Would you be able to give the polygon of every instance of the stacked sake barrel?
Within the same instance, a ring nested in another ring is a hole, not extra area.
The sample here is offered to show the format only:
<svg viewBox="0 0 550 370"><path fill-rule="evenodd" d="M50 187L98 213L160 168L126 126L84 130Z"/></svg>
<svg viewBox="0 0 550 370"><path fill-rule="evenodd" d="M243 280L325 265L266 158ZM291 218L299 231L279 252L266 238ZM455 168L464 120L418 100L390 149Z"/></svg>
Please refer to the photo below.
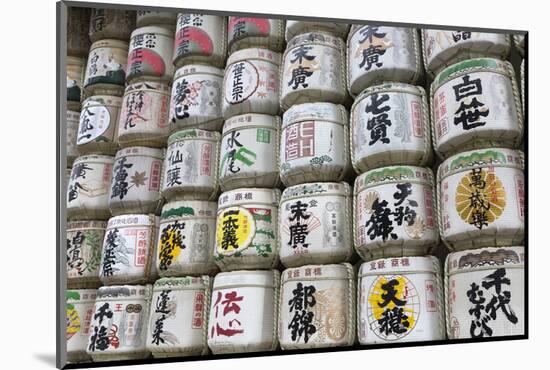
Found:
<svg viewBox="0 0 550 370"><path fill-rule="evenodd" d="M420 37L417 29L368 25L353 25L347 40L347 88L354 99L350 116L351 163L358 176L354 182L353 235L355 249L364 262L360 265L358 275L358 296L357 329L359 344L387 343L438 340L444 339L444 303L440 261L432 254L439 241L436 219L435 181L431 168L433 161L427 95L423 87L425 79L421 55Z"/></svg>
<svg viewBox="0 0 550 370"><path fill-rule="evenodd" d="M158 215L163 202L160 191L165 142L168 131L169 84L171 80L171 56L173 44L173 28L140 25L136 30L136 13L132 11L105 9L92 9L89 13L89 32L81 41L82 53L88 53L82 86L82 101L77 120L76 146L79 156L74 160L67 190L67 324L67 357L69 362L133 359L146 357L144 324L148 319L152 288L150 284L157 275L152 261L158 226Z"/></svg>
<svg viewBox="0 0 550 370"><path fill-rule="evenodd" d="M283 113L279 156L281 181L285 186L279 208L279 253L281 262L286 269L282 273L279 312L279 342L283 350L352 346L355 341L355 273L351 263L355 257L351 235L351 188L345 180L350 180L351 169L349 149L349 116L348 111L350 100L346 87L346 56L344 40L349 30L349 25L334 23L287 21L285 35L287 43L282 59L280 74L280 106Z"/></svg>
<svg viewBox="0 0 550 370"><path fill-rule="evenodd" d="M423 51L418 30L403 28L145 11L133 12L95 9L68 22L90 22L89 33L70 43L69 55L88 59L78 96L68 81L68 106L75 113L75 156L67 192L67 349L70 362L132 359L333 347L364 344L445 339L445 325L450 338L516 334L523 330L523 155L515 150L522 139L521 109L515 81L506 61L508 36L469 35L475 40L450 46L440 40L470 39L465 34L425 30ZM446 260L447 285L443 284L439 259L431 255L440 238L453 251ZM430 102L422 85L432 78Z"/></svg>
<svg viewBox="0 0 550 370"><path fill-rule="evenodd" d="M507 60L510 56L511 40L510 35L460 31L423 30L424 58L428 73L435 77L430 89L432 129L434 149L442 161L437 170L437 195L439 204L437 218L441 239L451 252L447 257L445 267L446 326L449 339L489 337L524 334L524 195L523 153L519 150L523 137L523 118L521 101L513 67Z"/></svg>

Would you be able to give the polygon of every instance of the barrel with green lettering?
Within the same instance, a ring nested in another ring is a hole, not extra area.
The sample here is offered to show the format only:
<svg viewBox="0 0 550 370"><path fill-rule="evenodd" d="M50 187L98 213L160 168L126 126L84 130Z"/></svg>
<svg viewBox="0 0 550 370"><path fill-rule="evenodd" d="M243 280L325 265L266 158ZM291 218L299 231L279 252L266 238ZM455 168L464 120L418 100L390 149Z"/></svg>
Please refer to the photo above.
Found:
<svg viewBox="0 0 550 370"><path fill-rule="evenodd" d="M232 117L225 121L222 136L219 164L219 179L222 192L242 187L275 188L279 183L279 153L280 117L261 114L245 114Z"/></svg>

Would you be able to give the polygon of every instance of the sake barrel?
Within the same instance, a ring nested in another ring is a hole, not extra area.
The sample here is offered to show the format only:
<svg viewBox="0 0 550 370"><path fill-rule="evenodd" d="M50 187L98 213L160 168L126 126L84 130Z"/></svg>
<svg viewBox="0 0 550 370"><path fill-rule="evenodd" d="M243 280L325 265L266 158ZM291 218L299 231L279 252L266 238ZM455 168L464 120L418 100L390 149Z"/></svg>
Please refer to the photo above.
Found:
<svg viewBox="0 0 550 370"><path fill-rule="evenodd" d="M108 39L102 39L92 44L88 58L87 63L84 81L84 89L87 96L94 95L96 91L113 95L121 96L123 94L126 76L128 48L128 43L123 41Z"/></svg>
<svg viewBox="0 0 550 370"><path fill-rule="evenodd" d="M347 263L342 264L310 265L287 269L282 272L279 308L279 328L278 333L281 349L285 350L336 347L353 345L355 338L355 326L356 298L353 267Z"/></svg>
<svg viewBox="0 0 550 370"><path fill-rule="evenodd" d="M136 15L135 11L131 11L114 9L96 9L92 9L91 14L89 32L89 38L93 43L99 40L108 39L114 39L127 42L130 38L131 31L135 29Z"/></svg>
<svg viewBox="0 0 550 370"><path fill-rule="evenodd" d="M280 143L280 177L285 186L290 186L308 182L339 181L344 179L351 169L350 160L348 114L343 106L330 103L304 103L292 107L284 113Z"/></svg>
<svg viewBox="0 0 550 370"><path fill-rule="evenodd" d="M358 335L360 344L374 344L412 342L438 340L445 340L445 323L444 292L439 259L433 256L424 257L405 257L382 259L363 263L360 268L358 279L358 311L357 315Z"/></svg>
<svg viewBox="0 0 550 370"><path fill-rule="evenodd" d="M91 11L89 8L85 8L69 6L67 8L67 60L66 58L67 64L70 57L86 57L89 51L90 45L90 41L88 33Z"/></svg>
<svg viewBox="0 0 550 370"><path fill-rule="evenodd" d="M522 58L525 54L525 35L523 34L514 34L513 37L514 45L518 51Z"/></svg>
<svg viewBox="0 0 550 370"><path fill-rule="evenodd" d="M399 82L413 84L418 84L422 82L423 76L422 56L420 46L420 41L417 30L413 28L392 27L369 25L352 25L347 41L348 63L347 87L351 95L355 96L368 87L385 82Z"/></svg>
<svg viewBox="0 0 550 370"><path fill-rule="evenodd" d="M280 87L281 91L280 102L282 110L287 110L293 105L302 103L327 102L338 104L344 104L348 98L346 87L345 49L343 39L319 32L313 32L296 36L288 42L283 58L280 76Z"/></svg>
<svg viewBox="0 0 550 370"><path fill-rule="evenodd" d="M75 57L67 56L66 59L67 87L66 97L68 102L75 102L79 104L74 106L80 107L82 89L84 77L84 73L86 66L86 57Z"/></svg>
<svg viewBox="0 0 550 370"><path fill-rule="evenodd" d="M143 10L137 10L136 26L139 27L151 26L155 25L170 29L174 32L176 24L177 13L171 12L166 12Z"/></svg>
<svg viewBox="0 0 550 370"><path fill-rule="evenodd" d="M281 19L253 18L254 17L230 17L228 21L228 43L229 51L232 53L238 50L257 47L264 48L277 52L282 52L284 44L285 21Z"/></svg>
<svg viewBox="0 0 550 370"><path fill-rule="evenodd" d="M392 166L369 171L356 178L354 189L354 217L353 230L356 250L363 260L367 261L382 258L408 256L421 256L426 254L438 244L438 232L435 218L436 204L433 175L430 169L413 166Z"/></svg>
<svg viewBox="0 0 550 370"><path fill-rule="evenodd" d="M208 324L208 346L214 354L236 353L266 351L274 351L277 347L277 319L280 273L276 269L266 271L236 271L219 273L214 279L210 312Z"/></svg>
<svg viewBox="0 0 550 370"><path fill-rule="evenodd" d="M151 300L152 289L151 285L120 285L116 286L102 287L98 289L86 352L91 356L94 362L140 359L148 358L149 354L146 348L147 325L149 317L149 308Z"/></svg>
<svg viewBox="0 0 550 370"><path fill-rule="evenodd" d="M454 64L468 59L488 57L505 60L510 56L511 43L510 35L493 33L474 32L461 30L450 31L422 29L424 65L428 73L435 75L439 73L447 67Z"/></svg>
<svg viewBox="0 0 550 370"><path fill-rule="evenodd" d="M523 125L520 96L512 65L508 62L495 59L481 58L464 61L447 68L439 74L431 85L430 98L432 105L431 118L435 151L443 158L459 152L473 149L498 147L515 148L522 142Z"/></svg>
<svg viewBox="0 0 550 370"><path fill-rule="evenodd" d="M88 338L90 334L90 325L94 311L94 306L96 295L96 289L88 289L72 290L66 290L66 354L68 363L91 362L91 358L86 352L88 342Z"/></svg>
<svg viewBox="0 0 550 370"><path fill-rule="evenodd" d="M68 182L67 197L67 217L71 220L106 220L110 217L109 202L109 192L111 180L111 176L114 160L113 156L95 155L77 157L73 164L71 174Z"/></svg>
<svg viewBox="0 0 550 370"><path fill-rule="evenodd" d="M426 166L431 162L433 155L431 145L431 131L426 93L422 87L400 83L387 83L367 88L356 98L350 112L351 138L351 162L358 175L371 169L393 165L409 165Z"/></svg>
<svg viewBox="0 0 550 370"><path fill-rule="evenodd" d="M104 237L99 278L104 285L145 283L153 279L157 276L154 270L154 247L159 226L158 217L153 215L128 214L110 218L108 222Z"/></svg>
<svg viewBox="0 0 550 370"><path fill-rule="evenodd" d="M274 115L279 114L279 68L281 61L281 54L265 49L254 48L240 50L230 55L227 61L227 66L225 70L223 86L223 117L227 119L235 115L250 113L260 113Z"/></svg>
<svg viewBox="0 0 550 370"><path fill-rule="evenodd" d="M279 117L260 114L245 114L232 117L225 122L222 135L219 165L219 179L222 192L242 187L275 188L279 183L279 142L281 121Z"/></svg>
<svg viewBox="0 0 550 370"><path fill-rule="evenodd" d="M348 24L332 22L313 22L301 21L287 20L286 23L285 35L285 39L287 42L296 36L300 34L308 33L313 32L321 32L329 34L335 37L344 38L346 37L350 29L350 25Z"/></svg>
<svg viewBox="0 0 550 370"><path fill-rule="evenodd" d="M160 148L165 146L169 131L169 120L170 88L167 84L150 81L145 82L137 82L127 86L122 101L122 107L118 127L117 140L121 147L136 146L143 146Z"/></svg>
<svg viewBox="0 0 550 370"><path fill-rule="evenodd" d="M91 220L93 221L76 221L67 223L66 238L66 256L67 286L75 288L78 287L98 287L100 284L99 275L101 258L103 241L107 222Z"/></svg>
<svg viewBox="0 0 550 370"><path fill-rule="evenodd" d="M110 95L94 95L86 99L82 104L82 109L80 113L78 132L76 139L76 145L79 152L83 154L105 154L114 155L118 149L117 133L122 102L121 97Z"/></svg>
<svg viewBox="0 0 550 370"><path fill-rule="evenodd" d="M172 132L183 129L197 128L212 131L220 131L223 124L222 111L222 96L223 70L210 66L194 64L195 65L186 65L176 70L172 87L170 110L170 131Z"/></svg>
<svg viewBox="0 0 550 370"><path fill-rule="evenodd" d="M279 261L278 252L278 208L281 192L277 189L242 188L222 193L218 201L218 205L216 229L216 247L213 255L216 263L222 271L228 271L242 269L268 269L277 267Z"/></svg>
<svg viewBox="0 0 550 370"><path fill-rule="evenodd" d="M440 165L438 171L438 190L439 208L438 221L441 238L450 249L454 251L483 247L521 245L524 240L524 220L525 216L524 203L525 196L523 166L524 161L522 152L508 149L492 148L461 153L449 158Z"/></svg>
<svg viewBox="0 0 550 370"><path fill-rule="evenodd" d="M113 215L118 215L128 213L158 213L162 206L163 200L160 193L160 188L162 172L162 165L164 157L164 150L144 147L128 147L117 152L113 168L111 187L109 195L109 207Z"/></svg>
<svg viewBox="0 0 550 370"><path fill-rule="evenodd" d="M168 146L165 158L163 176L162 195L169 200L187 199L214 200L218 194L218 159L220 148L220 133L197 129L177 131L168 138Z"/></svg>
<svg viewBox="0 0 550 370"><path fill-rule="evenodd" d="M185 200L183 201L175 201L165 204L161 214L156 253L156 267L160 276L214 275L218 270L213 258L215 242L215 235L217 203L208 201Z"/></svg>
<svg viewBox="0 0 550 370"><path fill-rule="evenodd" d="M279 230L280 240L279 252L281 261L285 267L296 267L309 264L321 264L347 262L354 253L352 238L352 214L351 187L345 182L335 183L329 182L327 183L311 183L298 185L287 188L283 192L279 209Z"/></svg>
<svg viewBox="0 0 550 370"><path fill-rule="evenodd" d="M208 328L207 323L211 297L211 279L207 276L196 277L163 278L156 281L153 287L151 310L147 334L146 348L156 358L205 355L209 352L206 341Z"/></svg>
<svg viewBox="0 0 550 370"><path fill-rule="evenodd" d="M139 28L133 31L130 38L126 79L127 83L141 82L146 81L155 81L170 82L174 73L172 62L174 39L174 32L166 28L155 26L148 26Z"/></svg>
<svg viewBox="0 0 550 370"><path fill-rule="evenodd" d="M214 67L222 68L225 66L225 62L227 51L227 18L222 16L199 14L183 13L179 13L177 18L173 62L174 66L179 68L187 64L206 63Z"/></svg>
<svg viewBox="0 0 550 370"><path fill-rule="evenodd" d="M79 155L79 151L77 148L77 135L79 128L79 120L80 112L67 109L66 114L66 143L67 167L71 167L74 161Z"/></svg>
<svg viewBox="0 0 550 370"><path fill-rule="evenodd" d="M525 264L524 246L515 246L511 247L496 247L473 250L466 250L448 254L445 266L445 295L446 301L447 331L449 339L476 338L485 338L526 334L525 310L526 304L524 262Z"/></svg>

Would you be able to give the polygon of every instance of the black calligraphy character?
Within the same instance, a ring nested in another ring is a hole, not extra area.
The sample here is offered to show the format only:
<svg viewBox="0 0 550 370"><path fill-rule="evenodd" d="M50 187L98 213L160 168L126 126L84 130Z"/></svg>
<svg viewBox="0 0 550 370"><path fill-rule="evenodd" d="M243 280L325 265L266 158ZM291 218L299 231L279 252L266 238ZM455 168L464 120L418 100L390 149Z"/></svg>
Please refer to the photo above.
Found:
<svg viewBox="0 0 550 370"><path fill-rule="evenodd" d="M237 219L231 216L238 216L240 212L239 210L227 210L223 215L224 219L223 224L222 249L227 250L230 248L233 249L238 249L238 242L236 233L238 228Z"/></svg>
<svg viewBox="0 0 550 370"><path fill-rule="evenodd" d="M304 59L311 61L315 59L315 56L306 54L314 47L310 46L301 45L301 46L297 48L292 51L292 55L295 57L289 61L291 62L289 63L294 64L297 60L300 65L302 65Z"/></svg>
<svg viewBox="0 0 550 370"><path fill-rule="evenodd" d="M177 82L176 85L173 99L174 103L174 107L175 117L178 119L185 119L189 117L189 111L188 113L189 108L188 97L191 92L187 79L183 79ZM175 122L175 119L172 120Z"/></svg>
<svg viewBox="0 0 550 370"><path fill-rule="evenodd" d="M372 241L377 237L381 236L384 242L390 237L392 239L397 239L397 234L391 232L394 230L390 217L392 214L391 210L386 206L388 206L388 202L384 200L380 202L378 198L376 198L372 206L372 213L369 219L365 224L365 228L368 228L367 233Z"/></svg>
<svg viewBox="0 0 550 370"><path fill-rule="evenodd" d="M166 173L167 177L166 182L166 186L168 187L172 187L178 185L182 185L182 182L180 181L181 177L180 170L181 172L181 168L177 166L174 167L169 169L168 169Z"/></svg>
<svg viewBox="0 0 550 370"><path fill-rule="evenodd" d="M294 316L288 327L291 331L291 336L293 341L299 340L304 334L304 340L306 344L310 336L316 332L316 327L312 324L314 316L314 312L309 312L307 308L313 308L316 304L316 300L314 294L317 290L313 285L305 286L301 283L297 283L296 289L292 290L293 297L287 302L290 307L289 312L295 311Z"/></svg>
<svg viewBox="0 0 550 370"><path fill-rule="evenodd" d="M385 292L381 294L382 302L378 302L378 306L382 308L387 306L391 301L397 306L404 306L406 303L406 301L398 299L396 295L398 291L394 288L399 284L399 280L393 279L381 285L381 289Z"/></svg>
<svg viewBox="0 0 550 370"><path fill-rule="evenodd" d="M466 292L470 302L474 305L468 310L470 316L474 316L470 326L470 336L476 338L483 337L485 333L489 336L492 336L493 330L487 325L488 321L490 321L490 317L486 316L482 317L482 313L485 307L484 304L486 300L483 296L483 291L481 291L479 285L472 283L471 285L471 289ZM479 330L479 333L476 331Z"/></svg>
<svg viewBox="0 0 550 370"><path fill-rule="evenodd" d="M306 220L310 218L311 214L305 214L309 204L298 201L291 205L290 208L291 215L288 218L291 223L289 227L290 235L290 239L287 244L297 249L297 245L300 244L305 248L309 247L309 243L305 243L306 238L309 233L308 226L306 223L302 223L302 220Z"/></svg>
<svg viewBox="0 0 550 370"><path fill-rule="evenodd" d="M90 343L89 350L94 351L97 349L101 351L105 351L110 345L110 340L107 334L107 328L104 326L95 326L93 335L90 338Z"/></svg>
<svg viewBox="0 0 550 370"><path fill-rule="evenodd" d="M466 97L473 95L478 95L482 94L482 90L481 79L470 80L470 75L464 75L462 78L462 83L452 86L455 94L455 99L457 102L461 100Z"/></svg>
<svg viewBox="0 0 550 370"><path fill-rule="evenodd" d="M489 115L489 111L486 107L484 110L477 109L485 106L484 103L479 102L475 96L471 101L470 104L466 104L462 101L459 107L455 113L454 122L455 125L462 124L463 130L469 130L480 126L484 126L486 122L480 120L481 117L486 117Z"/></svg>
<svg viewBox="0 0 550 370"><path fill-rule="evenodd" d="M163 228L160 239L159 264L159 270L167 270L173 261L172 262L174 249L184 250L187 247L184 244L185 235L183 235L181 231L185 229L185 222L180 223L178 220L176 220Z"/></svg>
<svg viewBox="0 0 550 370"><path fill-rule="evenodd" d="M381 107L385 102L389 100L389 94L381 94L375 93L370 96L370 100L366 105L365 112L374 114L372 118L368 119L367 124L367 128L370 132L370 141L367 145L372 145L379 141L382 143L386 144L390 143L390 139L387 136L387 127L391 126L391 121L387 112L391 111L391 107L388 105Z"/></svg>
<svg viewBox="0 0 550 370"><path fill-rule="evenodd" d="M237 147L241 147L243 146L237 139L238 136L240 136L240 132L232 131L229 138L227 140L227 149L232 149L226 154L229 159L228 166L228 170L232 173L236 173L240 172L240 168L235 165L237 151Z"/></svg>
<svg viewBox="0 0 550 370"><path fill-rule="evenodd" d="M128 192L128 183L126 180L128 176L127 169L132 168L133 164L127 163L127 157L122 157L117 163L114 169L114 173L112 190L111 199L118 197L122 200Z"/></svg>
<svg viewBox="0 0 550 370"><path fill-rule="evenodd" d="M406 332L410 326L407 315L405 315L402 307L395 306L391 309L387 309L383 312L381 317L378 321L380 333L384 333L386 336L391 333L402 334Z"/></svg>

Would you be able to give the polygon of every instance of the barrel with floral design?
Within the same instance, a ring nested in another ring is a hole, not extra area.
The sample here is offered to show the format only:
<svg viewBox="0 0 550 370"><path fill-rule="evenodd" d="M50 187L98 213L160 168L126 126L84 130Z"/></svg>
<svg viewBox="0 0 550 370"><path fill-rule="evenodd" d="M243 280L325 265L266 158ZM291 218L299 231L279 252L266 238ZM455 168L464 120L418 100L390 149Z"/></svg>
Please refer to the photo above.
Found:
<svg viewBox="0 0 550 370"><path fill-rule="evenodd" d="M282 350L340 347L353 345L356 335L355 322L356 306L356 298L353 266L347 263L342 264L308 265L284 270L281 274L281 288L279 304L279 326L278 335Z"/></svg>
<svg viewBox="0 0 550 370"><path fill-rule="evenodd" d="M523 171L524 157L522 152L503 148L492 148L461 153L447 159L438 168L438 188L439 208L438 221L441 238L450 249L454 251L484 247L499 246L522 245L524 240L525 198L525 183Z"/></svg>
<svg viewBox="0 0 550 370"><path fill-rule="evenodd" d="M216 245L214 253L214 259L222 271L227 271L243 269L266 269L275 268L279 261L278 249L279 245L278 224L278 209L281 192L277 189L241 188L222 193L219 198L218 205L216 228Z"/></svg>
<svg viewBox="0 0 550 370"><path fill-rule="evenodd" d="M156 252L156 270L161 277L196 275L212 275L219 271L214 261L214 256L217 202L193 200L171 201L164 206L161 213Z"/></svg>
<svg viewBox="0 0 550 370"><path fill-rule="evenodd" d="M162 172L162 168L164 157L164 150L160 149L144 147L130 147L119 150L116 155L113 169L111 185L109 195L109 206L112 214L117 215L128 213L154 213L158 214L163 204L163 200L160 193Z"/></svg>
<svg viewBox="0 0 550 370"><path fill-rule="evenodd" d="M185 65L176 70L172 87L169 122L171 132L183 129L190 129L195 128L213 131L219 131L223 125L222 110L222 96L223 70L215 67L196 64Z"/></svg>

